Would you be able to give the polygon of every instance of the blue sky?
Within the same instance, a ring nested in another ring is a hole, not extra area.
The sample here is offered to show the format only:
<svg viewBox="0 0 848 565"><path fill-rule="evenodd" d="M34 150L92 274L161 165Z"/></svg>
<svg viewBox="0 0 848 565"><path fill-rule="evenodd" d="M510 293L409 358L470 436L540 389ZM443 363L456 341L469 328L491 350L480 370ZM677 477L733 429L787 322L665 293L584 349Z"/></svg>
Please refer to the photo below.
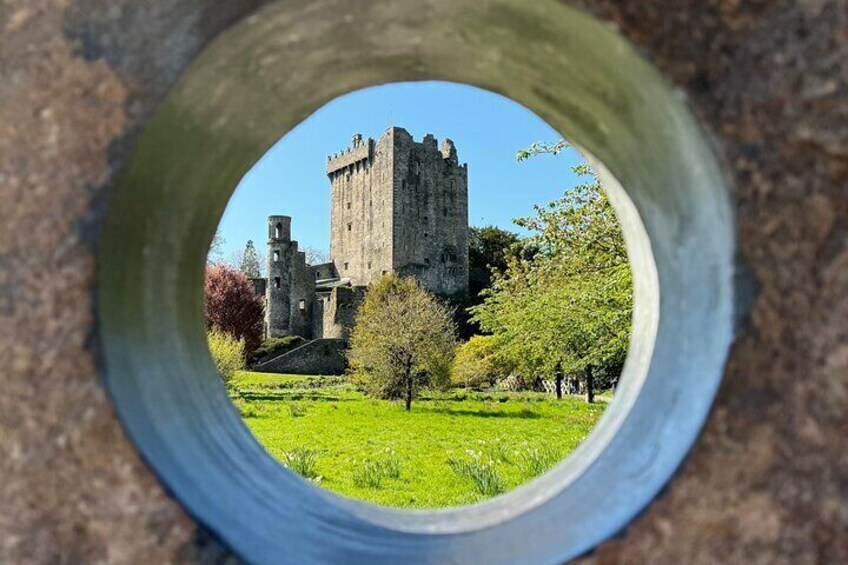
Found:
<svg viewBox="0 0 848 565"><path fill-rule="evenodd" d="M461 163L467 161L469 169L469 221L472 226L494 225L519 232L511 222L513 218L530 214L534 203L547 203L578 182L569 168L581 159L574 149L555 157L543 155L518 164L515 158L517 151L536 141L556 141L560 135L532 112L508 99L484 90L458 84L437 82L391 84L350 93L327 104L277 142L242 179L229 204L219 227L224 240L224 257L229 257L251 238L262 251L267 237L265 217L275 214L292 216L292 237L304 247L308 245L326 252L329 248L330 184L325 174L326 156L347 147L356 132L376 139L391 125L406 128L418 142L429 132L439 140L447 136L455 141Z"/></svg>

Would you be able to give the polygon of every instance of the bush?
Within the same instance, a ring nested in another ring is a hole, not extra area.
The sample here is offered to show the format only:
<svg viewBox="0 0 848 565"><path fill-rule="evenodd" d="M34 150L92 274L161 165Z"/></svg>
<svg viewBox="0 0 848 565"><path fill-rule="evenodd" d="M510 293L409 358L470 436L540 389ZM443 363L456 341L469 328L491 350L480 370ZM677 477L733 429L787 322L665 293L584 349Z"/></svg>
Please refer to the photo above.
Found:
<svg viewBox="0 0 848 565"><path fill-rule="evenodd" d="M259 347L264 329L264 300L255 294L254 288L250 281L241 271L225 265L216 265L206 268L205 289L205 313L208 330L215 329L244 340L244 358L249 357Z"/></svg>
<svg viewBox="0 0 848 565"><path fill-rule="evenodd" d="M496 382L508 376L511 368L498 357L497 350L496 336L473 336L466 342L459 345L451 368L451 381L455 384L462 385L468 388L481 386L485 384L492 385Z"/></svg>
<svg viewBox="0 0 848 565"><path fill-rule="evenodd" d="M220 375L225 384L228 384L236 372L244 369L244 352L245 344L244 339L238 339L225 332L215 329L207 331L207 339L210 352Z"/></svg>

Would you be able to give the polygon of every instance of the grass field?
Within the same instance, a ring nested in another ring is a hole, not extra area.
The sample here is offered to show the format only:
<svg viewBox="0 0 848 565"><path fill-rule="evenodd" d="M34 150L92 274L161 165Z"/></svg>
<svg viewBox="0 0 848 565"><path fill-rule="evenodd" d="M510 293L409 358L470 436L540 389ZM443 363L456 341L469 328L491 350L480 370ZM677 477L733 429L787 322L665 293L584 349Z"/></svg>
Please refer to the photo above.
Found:
<svg viewBox="0 0 848 565"><path fill-rule="evenodd" d="M485 393L456 390L443 393L427 393L406 412L401 403L370 399L344 383L344 378L279 375L242 372L231 382L232 397L250 429L272 455L321 486L342 495L383 505L424 508L454 506L479 501L528 481L567 455L587 436L607 405L604 399L590 406L582 398L557 399L540 393Z"/></svg>

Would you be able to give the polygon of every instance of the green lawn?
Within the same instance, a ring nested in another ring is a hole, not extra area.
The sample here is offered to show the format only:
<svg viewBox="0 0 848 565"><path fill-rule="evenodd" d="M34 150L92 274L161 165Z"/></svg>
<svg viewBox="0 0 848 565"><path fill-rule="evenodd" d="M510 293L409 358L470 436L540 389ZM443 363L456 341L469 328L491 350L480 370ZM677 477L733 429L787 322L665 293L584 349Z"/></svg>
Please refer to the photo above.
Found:
<svg viewBox="0 0 848 565"><path fill-rule="evenodd" d="M250 429L273 456L283 461L291 453L290 466L314 457L315 483L342 495L391 506L428 508L454 506L478 501L528 481L572 451L588 434L607 405L604 399L591 406L579 397L560 400L538 393L479 393L456 390L444 393L428 393L413 403L411 412L406 412L400 403L367 398L336 377L314 377L294 375L275 375L244 372L237 375L231 386L235 402Z"/></svg>

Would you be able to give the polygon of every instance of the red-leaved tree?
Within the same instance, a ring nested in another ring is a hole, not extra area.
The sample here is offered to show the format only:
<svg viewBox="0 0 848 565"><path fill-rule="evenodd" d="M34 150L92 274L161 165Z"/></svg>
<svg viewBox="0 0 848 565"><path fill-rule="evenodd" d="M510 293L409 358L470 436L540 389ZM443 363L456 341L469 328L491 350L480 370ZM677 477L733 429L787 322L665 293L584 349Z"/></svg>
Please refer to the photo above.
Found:
<svg viewBox="0 0 848 565"><path fill-rule="evenodd" d="M255 295L252 283L241 271L223 264L217 264L207 267L205 281L205 314L208 328L215 328L245 341L245 354L248 358L261 344L264 324L263 320L264 304L263 298Z"/></svg>

